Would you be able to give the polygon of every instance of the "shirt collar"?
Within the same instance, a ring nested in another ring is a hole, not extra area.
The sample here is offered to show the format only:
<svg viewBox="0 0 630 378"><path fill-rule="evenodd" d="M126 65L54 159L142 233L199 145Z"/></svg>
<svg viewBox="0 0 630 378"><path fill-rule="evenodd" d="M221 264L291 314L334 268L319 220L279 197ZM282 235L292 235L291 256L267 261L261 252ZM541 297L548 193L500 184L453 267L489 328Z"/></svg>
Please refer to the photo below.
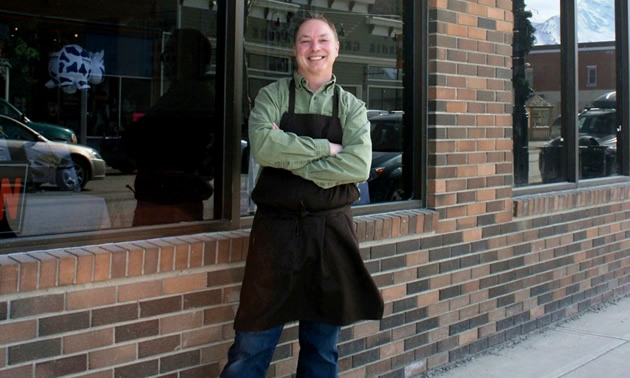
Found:
<svg viewBox="0 0 630 378"><path fill-rule="evenodd" d="M308 87L308 83L306 79L296 71L294 73L294 79L296 84L296 88L306 90L310 92L311 91ZM333 73L331 80L322 86L319 91L327 93L331 93L333 89L336 82L336 77Z"/></svg>

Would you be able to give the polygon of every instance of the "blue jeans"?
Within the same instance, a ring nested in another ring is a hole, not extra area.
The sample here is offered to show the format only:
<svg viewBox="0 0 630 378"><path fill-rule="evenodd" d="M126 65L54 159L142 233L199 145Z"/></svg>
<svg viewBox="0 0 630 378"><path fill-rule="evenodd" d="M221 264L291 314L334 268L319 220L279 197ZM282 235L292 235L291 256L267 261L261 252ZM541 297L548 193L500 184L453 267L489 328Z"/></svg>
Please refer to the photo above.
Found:
<svg viewBox="0 0 630 378"><path fill-rule="evenodd" d="M338 367L337 362L338 358L337 343L340 327L322 323L304 321L300 321L299 328L299 339L300 349L297 370L297 378L304 378L314 377L321 378L333 378L338 376ZM228 362L221 374L221 378L264 378L284 326L280 326L271 329L260 331L237 331L234 342L228 353Z"/></svg>

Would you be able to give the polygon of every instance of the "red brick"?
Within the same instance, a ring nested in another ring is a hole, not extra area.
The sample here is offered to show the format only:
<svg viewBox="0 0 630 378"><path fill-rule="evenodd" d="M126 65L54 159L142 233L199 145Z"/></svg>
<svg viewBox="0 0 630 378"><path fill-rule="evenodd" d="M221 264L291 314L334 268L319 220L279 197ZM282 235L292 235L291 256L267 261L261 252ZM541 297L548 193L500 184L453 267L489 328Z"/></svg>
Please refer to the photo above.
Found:
<svg viewBox="0 0 630 378"><path fill-rule="evenodd" d="M137 301L132 303L102 308L92 310L91 323L92 328L104 325L125 322L139 319L139 311Z"/></svg>
<svg viewBox="0 0 630 378"><path fill-rule="evenodd" d="M159 249L155 244L145 241L132 243L134 244L132 245L138 248L143 249L144 253L143 273L146 275L155 273L158 271Z"/></svg>
<svg viewBox="0 0 630 378"><path fill-rule="evenodd" d="M214 324L233 320L236 313L236 306L232 305L216 307L204 310L204 324Z"/></svg>
<svg viewBox="0 0 630 378"><path fill-rule="evenodd" d="M236 287L226 287L224 290L224 294L223 303L234 303L239 301L240 297L240 286Z"/></svg>
<svg viewBox="0 0 630 378"><path fill-rule="evenodd" d="M163 284L163 293L166 294L184 293L199 290L205 288L207 283L206 273L201 273L193 275L184 275L172 278L164 279Z"/></svg>
<svg viewBox="0 0 630 378"><path fill-rule="evenodd" d="M244 275L244 267L239 267L235 268L218 271L215 271L207 273L208 279L207 287L219 286L223 286L229 284L241 283Z"/></svg>
<svg viewBox="0 0 630 378"><path fill-rule="evenodd" d="M119 365L130 361L134 361L137 357L136 349L137 349L135 344L129 344L127 345L119 346L102 350L94 351L89 353L89 369L96 369L109 366Z"/></svg>
<svg viewBox="0 0 630 378"><path fill-rule="evenodd" d="M198 329L183 333L181 343L184 349L205 344L208 344L222 340L222 326L215 326L211 327L207 327Z"/></svg>
<svg viewBox="0 0 630 378"><path fill-rule="evenodd" d="M200 241L196 241L190 245L190 262L189 267L194 268L203 266L204 248L204 243Z"/></svg>
<svg viewBox="0 0 630 378"><path fill-rule="evenodd" d="M93 349L104 347L113 344L113 327L104 329L77 334L70 336L63 337L63 354L72 354Z"/></svg>
<svg viewBox="0 0 630 378"><path fill-rule="evenodd" d="M87 370L87 355L80 355L62 358L36 364L36 377L59 377L82 372Z"/></svg>
<svg viewBox="0 0 630 378"><path fill-rule="evenodd" d="M18 292L19 282L18 284L19 272L20 267L18 262L12 259L7 256L0 256L0 294L9 294Z"/></svg>
<svg viewBox="0 0 630 378"><path fill-rule="evenodd" d="M58 259L51 255L46 253L32 253L30 255L38 260L40 265L39 274L38 289L44 289L53 287L57 285L57 279Z"/></svg>
<svg viewBox="0 0 630 378"><path fill-rule="evenodd" d="M185 294L184 297L184 309L190 309L200 307L205 307L220 304L222 297L222 289L218 288L212 290L198 291L193 293Z"/></svg>
<svg viewBox="0 0 630 378"><path fill-rule="evenodd" d="M89 311L85 311L81 312L63 313L62 314L39 319L39 328L38 332L40 336L49 336L49 335L65 333L89 328L90 324L90 315Z"/></svg>
<svg viewBox="0 0 630 378"><path fill-rule="evenodd" d="M91 282L93 277L94 259L94 254L84 250L80 249L75 249L67 251L75 256L76 256L77 265L76 268L76 283L79 284L87 283Z"/></svg>
<svg viewBox="0 0 630 378"><path fill-rule="evenodd" d="M119 278L127 277L127 250L117 245L110 245L112 244L102 247L111 253L111 279Z"/></svg>
<svg viewBox="0 0 630 378"><path fill-rule="evenodd" d="M61 341L60 337L55 339L48 339L35 341L8 347L8 365L16 365L23 362L47 358L56 357L61 355Z"/></svg>
<svg viewBox="0 0 630 378"><path fill-rule="evenodd" d="M120 285L118 293L118 301L122 302L133 301L146 298L150 298L159 296L163 294L162 285L162 281L147 281L145 282L135 283L124 285Z"/></svg>
<svg viewBox="0 0 630 378"><path fill-rule="evenodd" d="M101 371L76 375L77 378L110 378L114 377L114 372L113 368L108 370L103 370Z"/></svg>
<svg viewBox="0 0 630 378"><path fill-rule="evenodd" d="M217 262L217 248L218 244L216 240L212 239L208 240L204 240L203 257L203 266L211 265L215 265Z"/></svg>
<svg viewBox="0 0 630 378"><path fill-rule="evenodd" d="M166 336L168 337L155 338L138 344L138 358L144 358L160 354L169 353L178 350L182 349L182 344L180 340L180 335L179 335Z"/></svg>
<svg viewBox="0 0 630 378"><path fill-rule="evenodd" d="M143 271L144 255L144 251L132 244L128 244L130 245L125 245L129 248L129 252L128 256L129 260L128 265L128 276L133 277L142 275Z"/></svg>
<svg viewBox="0 0 630 378"><path fill-rule="evenodd" d="M199 311L193 312L188 312L171 316L162 317L160 320L160 334L165 335L171 333L178 332L189 329L196 328L200 327L203 323L203 312Z"/></svg>
<svg viewBox="0 0 630 378"><path fill-rule="evenodd" d="M152 320L141 322L137 322L116 327L115 332L115 342L120 343L131 340L153 336L157 335L159 332L159 320L155 319L156 320Z"/></svg>
<svg viewBox="0 0 630 378"><path fill-rule="evenodd" d="M0 378L12 378L29 377L33 377L33 365L26 365L18 367L6 369L0 371Z"/></svg>
<svg viewBox="0 0 630 378"><path fill-rule="evenodd" d="M230 262L230 240L223 236L217 235L217 249L217 263L221 264L222 263L226 263Z"/></svg>
<svg viewBox="0 0 630 378"><path fill-rule="evenodd" d="M149 317L163 314L170 313L182 310L182 296L171 296L173 297L162 298L144 301L140 302L140 317Z"/></svg>
<svg viewBox="0 0 630 378"><path fill-rule="evenodd" d="M31 320L7 323L8 324L0 324L0 345L4 345L8 344L32 339L37 336L37 319Z"/></svg>
<svg viewBox="0 0 630 378"><path fill-rule="evenodd" d="M199 364L200 360L200 353L198 350L194 350L181 353L174 355L163 357L160 360L160 373L164 373L173 371L185 368Z"/></svg>
<svg viewBox="0 0 630 378"><path fill-rule="evenodd" d="M98 248L99 249L90 250L90 252L93 252L95 257L94 268L94 281L105 281L110 279L111 275L111 253L105 250Z"/></svg>
<svg viewBox="0 0 630 378"><path fill-rule="evenodd" d="M97 307L115 303L116 301L116 287L103 287L105 288L100 288L68 292L66 295L66 306L67 310L85 309L86 308Z"/></svg>
<svg viewBox="0 0 630 378"><path fill-rule="evenodd" d="M182 270L188 268L190 247L189 244L177 244L175 247L175 255L174 259L175 265L175 270Z"/></svg>
<svg viewBox="0 0 630 378"><path fill-rule="evenodd" d="M245 252L245 247L247 240L241 237L234 235L235 237L231 239L230 262L236 262L244 260Z"/></svg>
<svg viewBox="0 0 630 378"><path fill-rule="evenodd" d="M232 344L232 340L219 344L215 344L209 347L201 349L202 357L200 362L204 363L219 361L224 360L227 355L227 353Z"/></svg>
<svg viewBox="0 0 630 378"><path fill-rule="evenodd" d="M20 292L32 291L37 289L38 282L39 266L39 262L31 256L27 254L15 254L10 257L16 261L20 264L20 271L19 278L20 276L19 289Z"/></svg>
<svg viewBox="0 0 630 378"><path fill-rule="evenodd" d="M68 252L61 250L55 250L47 252L58 259L58 271L57 284L60 286L69 285L74 283L76 270L76 257Z"/></svg>
<svg viewBox="0 0 630 378"><path fill-rule="evenodd" d="M45 295L12 300L10 308L10 317L14 319L17 318L37 315L41 315L46 313L59 312L63 310L64 306L64 294L51 294L49 295Z"/></svg>
<svg viewBox="0 0 630 378"><path fill-rule="evenodd" d="M157 376L159 372L159 360L156 359L128 365L120 367L116 367L114 375L116 377L140 377Z"/></svg>
<svg viewBox="0 0 630 378"><path fill-rule="evenodd" d="M173 246L164 246L160 248L159 269L160 272L168 272L174 270L175 258L175 252Z"/></svg>

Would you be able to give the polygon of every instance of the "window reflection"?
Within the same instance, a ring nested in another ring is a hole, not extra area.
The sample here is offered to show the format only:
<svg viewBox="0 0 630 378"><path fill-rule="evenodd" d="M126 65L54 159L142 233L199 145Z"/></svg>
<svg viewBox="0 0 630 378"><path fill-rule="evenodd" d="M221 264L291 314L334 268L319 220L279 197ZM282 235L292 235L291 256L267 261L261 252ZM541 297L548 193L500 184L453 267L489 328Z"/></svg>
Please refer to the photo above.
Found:
<svg viewBox="0 0 630 378"><path fill-rule="evenodd" d="M616 100L614 94L616 84L615 33L615 19L614 0L598 0L598 8L588 7L586 2L577 2L578 76L578 125L566 125L560 117L562 101L561 94L560 47L560 21L559 2L514 1L515 17L514 60L513 78L515 96L514 127L515 186L567 181L568 162L565 158L568 128L577 128L578 156L568 156L578 161L578 179L584 179L608 176L618 174L617 147L618 123L616 119ZM529 24L534 31L528 32Z"/></svg>
<svg viewBox="0 0 630 378"><path fill-rule="evenodd" d="M0 119L6 136L0 137L0 174L3 204L0 233L4 237L40 235L211 219L215 217L213 178L220 170L222 156L216 156L215 126L216 8L215 2L156 0L139 3L116 0L86 5L77 1L43 4L13 0L5 0L0 6ZM21 135L8 133L11 124L25 131Z"/></svg>
<svg viewBox="0 0 630 378"><path fill-rule="evenodd" d="M584 179L604 177L618 174L619 168L617 159L618 127L615 92L617 77L615 38L615 17L614 0L599 0L595 22L586 22L586 9L578 11L578 18L584 21L578 23L577 27L578 39L578 104L580 111L578 118L579 177Z"/></svg>
<svg viewBox="0 0 630 378"><path fill-rule="evenodd" d="M563 146L559 144L548 144L551 139L561 137L562 131L560 116L562 99L560 95L561 85L561 77L559 29L560 1L550 2L524 1L514 1L515 22L513 79L515 102L513 118L514 126L514 145L515 185L519 186L559 181L564 181L566 177L566 162L563 162Z"/></svg>
<svg viewBox="0 0 630 378"><path fill-rule="evenodd" d="M378 130L379 135L372 135L373 139L378 141L388 135L401 137L403 125L403 107L402 0L317 1L307 0L296 0L289 2L271 2L248 1L245 38L246 74L245 90L252 104L260 88L282 77L290 76L295 68L292 50L294 30L297 22L305 12L321 13L334 22L339 36L340 50L333 72L337 78L337 83L366 103L373 130ZM379 142L373 146L372 170L369 181L362 185L361 204L384 202L408 199L409 195L402 190L402 176L411 174L410 170L404 169L402 165L402 145L397 142L389 142L390 149L382 152L378 146L386 146ZM243 189L241 208L242 214L252 214L256 206L248 199L255 182L258 168L245 147L244 161L249 162L242 170ZM243 128L243 142L247 139L246 116Z"/></svg>

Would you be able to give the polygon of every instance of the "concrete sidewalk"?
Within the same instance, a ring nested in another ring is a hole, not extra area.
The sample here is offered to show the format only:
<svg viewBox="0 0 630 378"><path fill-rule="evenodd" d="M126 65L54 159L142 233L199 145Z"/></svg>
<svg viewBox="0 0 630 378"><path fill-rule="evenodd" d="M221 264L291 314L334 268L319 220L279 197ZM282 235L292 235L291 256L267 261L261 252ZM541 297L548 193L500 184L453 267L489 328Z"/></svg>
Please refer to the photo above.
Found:
<svg viewBox="0 0 630 378"><path fill-rule="evenodd" d="M630 295L597 306L572 318L524 336L514 341L510 341L501 346L497 346L469 359L448 367L428 372L425 376L438 378L468 378L472 377L489 378L508 378L524 377L549 378L564 377L568 378L617 377L630 377Z"/></svg>

